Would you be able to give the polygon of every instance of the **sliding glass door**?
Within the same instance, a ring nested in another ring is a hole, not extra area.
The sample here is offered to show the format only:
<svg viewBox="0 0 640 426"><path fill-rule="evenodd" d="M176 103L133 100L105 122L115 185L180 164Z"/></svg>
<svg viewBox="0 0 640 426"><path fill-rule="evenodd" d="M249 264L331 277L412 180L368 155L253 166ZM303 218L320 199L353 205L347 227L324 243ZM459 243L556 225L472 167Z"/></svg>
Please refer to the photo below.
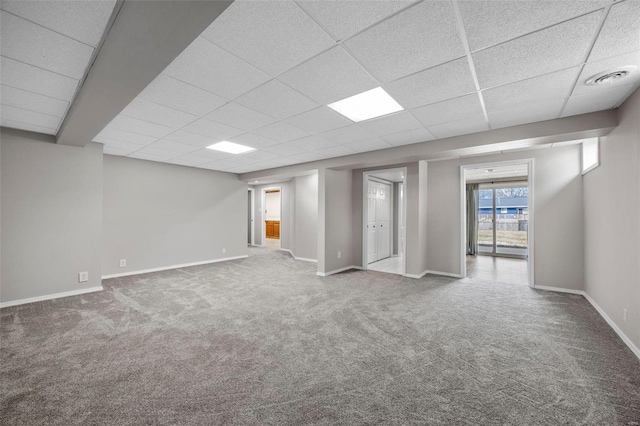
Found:
<svg viewBox="0 0 640 426"><path fill-rule="evenodd" d="M479 196L478 223L478 252L482 254L522 257L526 257L528 252L528 189L525 181L516 183L508 183L484 185L480 185Z"/></svg>

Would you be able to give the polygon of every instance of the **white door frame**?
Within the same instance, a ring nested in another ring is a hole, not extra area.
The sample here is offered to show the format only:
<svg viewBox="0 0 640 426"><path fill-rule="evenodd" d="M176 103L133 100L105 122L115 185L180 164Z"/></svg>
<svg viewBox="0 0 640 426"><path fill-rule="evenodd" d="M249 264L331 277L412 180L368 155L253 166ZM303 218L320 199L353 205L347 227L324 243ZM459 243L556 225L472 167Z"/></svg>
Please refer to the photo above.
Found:
<svg viewBox="0 0 640 426"><path fill-rule="evenodd" d="M248 188L248 190L251 194L250 208L251 208L250 218L251 222L250 233L250 242L251 246L255 246L255 188Z"/></svg>
<svg viewBox="0 0 640 426"><path fill-rule="evenodd" d="M283 215L282 206L282 186L274 186L272 187L266 187L261 189L261 226L262 230L261 235L261 246L264 247L266 246L266 227L265 222L266 218L265 214L266 200L266 191L279 190L280 198L280 248L282 248L282 231L283 227L282 220Z"/></svg>
<svg viewBox="0 0 640 426"><path fill-rule="evenodd" d="M466 277L466 236L467 232L466 219L466 185L465 170L469 169L486 168L497 166L503 166L527 164L528 168L527 184L528 190L528 258L528 269L529 287L534 288L534 254L535 252L534 247L535 243L534 238L534 218L535 214L534 203L534 158L505 161L498 161L487 163L468 164L460 166L460 210L461 237L460 244L460 268L462 277Z"/></svg>
<svg viewBox="0 0 640 426"><path fill-rule="evenodd" d="M406 233L406 191L407 169L406 167L394 167L387 169L382 169L364 172L363 171L362 210L362 270L368 270L368 237L367 233L368 211L368 181L370 176L385 171L401 170L404 177L402 181L404 189L404 195L402 202L403 204L402 209L403 223L405 223L405 235ZM406 271L407 254L406 249L406 236L403 245L403 254L401 275L406 276ZM391 244L391 252L393 247Z"/></svg>

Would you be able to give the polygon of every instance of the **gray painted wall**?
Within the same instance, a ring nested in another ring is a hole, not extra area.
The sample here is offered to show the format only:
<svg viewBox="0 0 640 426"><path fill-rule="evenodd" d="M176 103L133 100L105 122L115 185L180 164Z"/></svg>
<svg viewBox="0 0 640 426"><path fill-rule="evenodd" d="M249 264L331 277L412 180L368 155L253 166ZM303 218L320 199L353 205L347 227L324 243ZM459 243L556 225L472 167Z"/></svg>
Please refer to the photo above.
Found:
<svg viewBox="0 0 640 426"><path fill-rule="evenodd" d="M618 110L620 125L606 137L600 139L600 166L584 175L584 216L585 291L604 311L608 316L636 346L640 347L640 92L636 91ZM624 322L623 311L626 307L628 318Z"/></svg>
<svg viewBox="0 0 640 426"><path fill-rule="evenodd" d="M330 272L342 268L354 265L353 258L351 223L352 219L352 174L350 170L338 171L327 169L324 173L324 184L320 181L319 186L325 194L320 194L320 200L324 200L324 208L320 207L320 215L324 217L324 231L319 237L324 236L324 246L320 240L320 247L324 247L324 253L319 255L319 272ZM341 258L336 257L339 250L341 254ZM325 262L320 262L323 256ZM323 176L321 172L319 179Z"/></svg>
<svg viewBox="0 0 640 426"><path fill-rule="evenodd" d="M582 201L581 150L579 144L562 147L541 149L496 155L474 157L448 161L429 163L428 206L428 269L445 273L460 274L460 261L463 254L460 247L461 232L460 215L460 165L534 158L534 197L535 285L581 290L583 286L583 222ZM412 231L407 229L407 238Z"/></svg>
<svg viewBox="0 0 640 426"><path fill-rule="evenodd" d="M318 174L308 175L294 178L292 182L295 186L295 211L294 213L295 239L292 245L291 249L295 256L308 259L317 259L318 239Z"/></svg>
<svg viewBox="0 0 640 426"><path fill-rule="evenodd" d="M101 267L100 258L102 227L102 145L91 143L83 148L57 145L53 136L2 128L0 148L1 197L1 267L0 302L7 302L101 286ZM88 271L90 281L82 283L77 282L79 271Z"/></svg>
<svg viewBox="0 0 640 426"><path fill-rule="evenodd" d="M247 251L246 239L247 183L238 180L238 175L148 161L104 155L104 236L102 254L103 275L107 275L245 255ZM119 268L119 259L127 259L127 267Z"/></svg>

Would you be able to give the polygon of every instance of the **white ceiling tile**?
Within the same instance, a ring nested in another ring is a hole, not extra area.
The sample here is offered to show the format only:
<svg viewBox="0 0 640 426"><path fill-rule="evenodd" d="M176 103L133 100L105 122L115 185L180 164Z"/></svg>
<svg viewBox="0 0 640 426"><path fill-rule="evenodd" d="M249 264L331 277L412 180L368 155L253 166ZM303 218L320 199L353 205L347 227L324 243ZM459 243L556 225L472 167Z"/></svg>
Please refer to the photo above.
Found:
<svg viewBox="0 0 640 426"><path fill-rule="evenodd" d="M149 145L150 148L154 148L180 153L186 154L187 153L191 153L198 150L198 147L193 145L184 144L164 139L155 142Z"/></svg>
<svg viewBox="0 0 640 426"><path fill-rule="evenodd" d="M235 1L202 34L202 36L255 66L275 76L329 47L336 42L323 30L301 9L293 1Z"/></svg>
<svg viewBox="0 0 640 426"><path fill-rule="evenodd" d="M211 138L212 139L211 144L218 141L227 140L235 136L242 134L244 131L233 127L211 121L204 118L202 118L182 128L182 130L188 132Z"/></svg>
<svg viewBox="0 0 640 426"><path fill-rule="evenodd" d="M286 122L295 126L313 133L320 133L338 128L347 126L353 123L352 121L338 114L326 106L323 106L292 117L286 120Z"/></svg>
<svg viewBox="0 0 640 426"><path fill-rule="evenodd" d="M240 166L237 170L244 170L238 173L244 173L257 170L264 170L279 167L283 165L280 163L268 160L263 161L259 162L249 165ZM296 163L296 159L295 161L292 157L286 165L288 165ZM230 169L233 170L235 169Z"/></svg>
<svg viewBox="0 0 640 426"><path fill-rule="evenodd" d="M321 104L329 104L374 88L379 86L378 82L355 61L341 46L337 46L298 66L277 78L284 83Z"/></svg>
<svg viewBox="0 0 640 426"><path fill-rule="evenodd" d="M346 146L342 145L335 146L319 149L318 152L324 155L328 158L333 158L342 156L351 155L356 153L356 151Z"/></svg>
<svg viewBox="0 0 640 426"><path fill-rule="evenodd" d="M317 151L313 151L315 152L306 152L298 154L291 155L290 158L292 158L301 162L308 162L322 160L327 158L325 155Z"/></svg>
<svg viewBox="0 0 640 426"><path fill-rule="evenodd" d="M230 157L226 157L225 160L231 160L234 164L241 165L253 164L259 161L255 159L255 158L247 156L244 154L241 154L237 155L231 155Z"/></svg>
<svg viewBox="0 0 640 426"><path fill-rule="evenodd" d="M598 11L545 29L499 45L472 54L479 82L482 89L501 85L571 67L580 64L584 59L591 39L595 33L602 12Z"/></svg>
<svg viewBox="0 0 640 426"><path fill-rule="evenodd" d="M231 126L248 131L268 125L276 121L276 119L241 105L234 102L231 102L205 116L207 119Z"/></svg>
<svg viewBox="0 0 640 426"><path fill-rule="evenodd" d="M201 117L211 111L225 104L226 100L219 96L176 79L167 75L160 74L139 94L139 98L145 99L148 101Z"/></svg>
<svg viewBox="0 0 640 426"><path fill-rule="evenodd" d="M372 136L371 133L362 128L354 124L349 126L336 129L326 132L322 133L320 136L330 141L336 142L338 144L345 144L373 137Z"/></svg>
<svg viewBox="0 0 640 426"><path fill-rule="evenodd" d="M243 156L249 157L254 159L257 161L262 161L271 160L278 157L278 155L261 150L257 150L249 152L243 154Z"/></svg>
<svg viewBox="0 0 640 426"><path fill-rule="evenodd" d="M317 135L312 135L292 141L291 140L291 144L299 147L307 151L313 151L335 146L336 146L336 142L329 141Z"/></svg>
<svg viewBox="0 0 640 426"><path fill-rule="evenodd" d="M569 69L533 78L486 90L482 92L486 107L488 112L492 112L521 107L550 101L560 99L564 99L568 97L579 70L579 66Z"/></svg>
<svg viewBox="0 0 640 426"><path fill-rule="evenodd" d="M211 162L211 159L206 157L194 155L190 154L180 156L176 157L167 160L168 163L180 165L191 166L196 166Z"/></svg>
<svg viewBox="0 0 640 426"><path fill-rule="evenodd" d="M240 174L255 171L260 170L262 169L254 164L253 164L251 165L244 165L231 168L233 169L226 170L227 173L231 173Z"/></svg>
<svg viewBox="0 0 640 426"><path fill-rule="evenodd" d="M373 134L378 136L382 136L405 131L421 128L423 127L408 111L402 111L397 113L382 117L364 121L358 123L358 125Z"/></svg>
<svg viewBox="0 0 640 426"><path fill-rule="evenodd" d="M147 136L139 134L124 131L107 126L92 140L98 142L103 142L107 139L111 140L115 140L141 145L147 145L152 143L158 139L157 137Z"/></svg>
<svg viewBox="0 0 640 426"><path fill-rule="evenodd" d="M164 70L164 74L185 82L228 99L232 99L260 85L269 79L268 75L201 37L199 37L186 49Z"/></svg>
<svg viewBox="0 0 640 426"><path fill-rule="evenodd" d="M132 133L155 137L158 139L163 138L175 130L172 128L125 116L121 115L117 115L107 126L117 129Z"/></svg>
<svg viewBox="0 0 640 426"><path fill-rule="evenodd" d="M301 113L315 108L319 106L317 103L295 91L277 80L273 80L253 90L236 99L236 102L263 113L282 120Z"/></svg>
<svg viewBox="0 0 640 426"><path fill-rule="evenodd" d="M415 0L383 0L373 1L367 0L353 1L328 1L306 0L297 0L298 5L304 9L308 14L323 26L337 41L342 40L391 15L403 8L415 2Z"/></svg>
<svg viewBox="0 0 640 426"><path fill-rule="evenodd" d="M164 106L139 98L134 98L125 109L120 112L121 115L177 129L181 128L192 122L198 118L197 116L180 111Z"/></svg>
<svg viewBox="0 0 640 426"><path fill-rule="evenodd" d="M397 102L405 108L413 108L468 94L476 90L472 75L466 57L437 67L414 74L385 85L388 92Z"/></svg>
<svg viewBox="0 0 640 426"><path fill-rule="evenodd" d="M118 149L110 147L105 145L103 148L103 154L109 155L120 156L126 156L132 152L134 152L128 150L122 149Z"/></svg>
<svg viewBox="0 0 640 426"><path fill-rule="evenodd" d="M0 100L2 104L13 106L33 111L55 116L62 117L65 115L69 102L68 102L16 88L3 85L0 86Z"/></svg>
<svg viewBox="0 0 640 426"><path fill-rule="evenodd" d="M459 120L468 117L478 116L483 114L482 107L477 93L472 94L452 99L429 105L412 110L415 116L421 121L424 126L429 126L442 123Z"/></svg>
<svg viewBox="0 0 640 426"><path fill-rule="evenodd" d="M61 117L54 116L37 112L27 110L7 105L0 105L0 115L4 119L11 121L52 129L58 129L61 121Z"/></svg>
<svg viewBox="0 0 640 426"><path fill-rule="evenodd" d="M280 144L271 146L264 149L268 152L282 156L289 156L295 154L299 154L307 151L305 148L301 147L297 144L290 142L286 142Z"/></svg>
<svg viewBox="0 0 640 426"><path fill-rule="evenodd" d="M388 135L383 137L383 139L392 145L397 146L417 143L429 141L435 139L435 138L430 132L423 128L418 128L420 129L415 129L401 132L394 134Z"/></svg>
<svg viewBox="0 0 640 426"><path fill-rule="evenodd" d="M617 86L632 84L640 80L640 51L636 51L600 61L586 63L582 71L575 87L571 95L575 96L608 89ZM592 77L602 72L613 71L628 65L633 65L637 67L635 70L631 71L629 75L623 78L608 84L592 85L587 85L586 81Z"/></svg>
<svg viewBox="0 0 640 426"><path fill-rule="evenodd" d="M612 6L601 31L587 61L595 61L633 51L640 50L640 3L636 0L618 1Z"/></svg>
<svg viewBox="0 0 640 426"><path fill-rule="evenodd" d="M612 0L599 0L595 1L579 0L541 0L531 1L459 0L458 2L469 44L472 51L491 46L585 14L605 7Z"/></svg>
<svg viewBox="0 0 640 426"><path fill-rule="evenodd" d="M359 61L369 71L381 81L386 82L447 62L466 55L457 28L453 8L450 2L436 1L428 1L417 4L346 41L345 46Z"/></svg>
<svg viewBox="0 0 640 426"><path fill-rule="evenodd" d="M264 148L281 143L279 142L254 133L246 133L232 138L231 141L240 144L252 147L258 149Z"/></svg>
<svg viewBox="0 0 640 426"><path fill-rule="evenodd" d="M54 135L57 133L57 129L43 127L26 123L18 122L8 119L3 116L0 116L0 125L3 127L19 129L23 130L32 131L38 133Z"/></svg>
<svg viewBox="0 0 640 426"><path fill-rule="evenodd" d="M232 154L206 148L202 148L197 150L190 153L190 154L198 156L207 158L211 161L224 159L226 158L230 158L234 155Z"/></svg>
<svg viewBox="0 0 640 426"><path fill-rule="evenodd" d="M610 109L614 107L628 95L635 85L624 85L605 90L601 90L583 95L571 97L568 101L562 114L563 117Z"/></svg>
<svg viewBox="0 0 640 426"><path fill-rule="evenodd" d="M278 122L256 130L253 132L268 138L282 142L300 138L309 135L309 132L298 128L284 122Z"/></svg>
<svg viewBox="0 0 640 426"><path fill-rule="evenodd" d="M512 108L502 111L489 113L489 121L493 129L519 125L529 123L549 120L557 118L561 110L564 103L564 99L537 104L532 104L516 108Z"/></svg>
<svg viewBox="0 0 640 426"><path fill-rule="evenodd" d="M164 139L165 140L191 145L202 148L211 145L216 142L210 137L204 136L179 130L166 136Z"/></svg>
<svg viewBox="0 0 640 426"><path fill-rule="evenodd" d="M376 138L372 139L362 140L346 144L345 147L349 148L356 152L365 152L383 149L390 148L393 146L386 141Z"/></svg>
<svg viewBox="0 0 640 426"><path fill-rule="evenodd" d="M177 157L181 155L181 153L173 151L157 148L150 146L146 146L148 147L143 147L139 149L136 153L147 155L152 155L152 156L166 160Z"/></svg>
<svg viewBox="0 0 640 426"><path fill-rule="evenodd" d="M70 101L75 93L78 84L78 80L74 79L10 59L11 58L0 57L1 65L2 84L36 93L65 101Z"/></svg>
<svg viewBox="0 0 640 426"><path fill-rule="evenodd" d="M111 150L115 150L120 151L125 153L117 155L128 155L143 148L144 146L136 144L114 140L106 139L104 141L104 149L108 148Z"/></svg>
<svg viewBox="0 0 640 426"><path fill-rule="evenodd" d="M284 166L298 163L298 161L290 157L278 157L280 158L275 158L270 160L264 161L260 163L255 163L258 164L262 164L269 163L271 168L276 167L280 167Z"/></svg>
<svg viewBox="0 0 640 426"><path fill-rule="evenodd" d="M242 166L231 158L224 158L226 159L211 161L213 162L202 163L201 167L213 170L229 170L235 167Z"/></svg>
<svg viewBox="0 0 640 426"><path fill-rule="evenodd" d="M76 79L81 79L93 53L94 48L5 12L0 12L1 39L0 44L2 55L7 57Z"/></svg>
<svg viewBox="0 0 640 426"><path fill-rule="evenodd" d="M489 130L489 128L484 115L478 115L480 116L471 117L461 120L438 124L433 126L428 127L428 130L438 139L471 133L479 132Z"/></svg>
<svg viewBox="0 0 640 426"><path fill-rule="evenodd" d="M49 29L95 47L99 42L116 3L116 0L70 1L42 1L2 0L2 9Z"/></svg>
<svg viewBox="0 0 640 426"><path fill-rule="evenodd" d="M166 162L166 160L164 157L151 155L149 154L141 153L140 150L129 155L127 155L127 157L144 160L158 162Z"/></svg>

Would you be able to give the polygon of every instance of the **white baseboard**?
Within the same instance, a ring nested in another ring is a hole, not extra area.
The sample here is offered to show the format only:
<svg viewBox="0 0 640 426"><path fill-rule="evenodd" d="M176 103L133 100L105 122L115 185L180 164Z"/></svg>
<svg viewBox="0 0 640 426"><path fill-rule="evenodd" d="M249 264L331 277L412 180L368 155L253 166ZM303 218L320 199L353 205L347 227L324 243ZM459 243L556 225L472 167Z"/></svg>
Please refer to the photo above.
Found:
<svg viewBox="0 0 640 426"><path fill-rule="evenodd" d="M596 310L607 323L636 356L636 357L640 359L640 349L636 347L633 343L622 331L615 323L605 312L585 291L561 288L557 287L539 286L533 286L534 289L559 292L580 295L584 297Z"/></svg>
<svg viewBox="0 0 640 426"><path fill-rule="evenodd" d="M242 256L237 256L217 259L204 261L181 264L162 267L147 269L143 270L131 271L115 274L111 274L102 276L102 279L108 279L121 277L148 273L181 268L185 267L196 266L227 261L240 259L247 258L249 255L240 255Z"/></svg>
<svg viewBox="0 0 640 426"><path fill-rule="evenodd" d="M35 297L11 301L5 302L0 303L0 308L4 308L14 306L25 304L54 299L73 296L100 291L104 290L102 286L88 288L70 291Z"/></svg>
<svg viewBox="0 0 640 426"><path fill-rule="evenodd" d="M352 266L348 266L341 268L323 273L318 271L316 275L324 277L328 276L342 272L353 269L357 269L361 270L362 268L361 267Z"/></svg>
<svg viewBox="0 0 640 426"><path fill-rule="evenodd" d="M295 256L291 250L289 249L285 249L281 248L278 250L288 252L293 258L297 260L309 262L313 263L317 263L317 259L312 259L300 257Z"/></svg>
<svg viewBox="0 0 640 426"><path fill-rule="evenodd" d="M427 270L426 270L420 274L416 275L417 274L404 274L405 277L413 278L415 279L419 279L423 277L427 274L430 274L442 276L457 278L463 278L462 275L437 271Z"/></svg>
<svg viewBox="0 0 640 426"><path fill-rule="evenodd" d="M622 340L630 349L634 353L639 360L640 358L640 349L633 344L633 343L622 331L615 323L604 311L588 294L584 293L584 296L589 302L603 318L608 324L618 335Z"/></svg>
<svg viewBox="0 0 640 426"><path fill-rule="evenodd" d="M586 297L586 293L584 291L580 290L569 289L557 287L541 286L534 285L532 288L539 290L550 291L565 293L580 295L581 295Z"/></svg>

